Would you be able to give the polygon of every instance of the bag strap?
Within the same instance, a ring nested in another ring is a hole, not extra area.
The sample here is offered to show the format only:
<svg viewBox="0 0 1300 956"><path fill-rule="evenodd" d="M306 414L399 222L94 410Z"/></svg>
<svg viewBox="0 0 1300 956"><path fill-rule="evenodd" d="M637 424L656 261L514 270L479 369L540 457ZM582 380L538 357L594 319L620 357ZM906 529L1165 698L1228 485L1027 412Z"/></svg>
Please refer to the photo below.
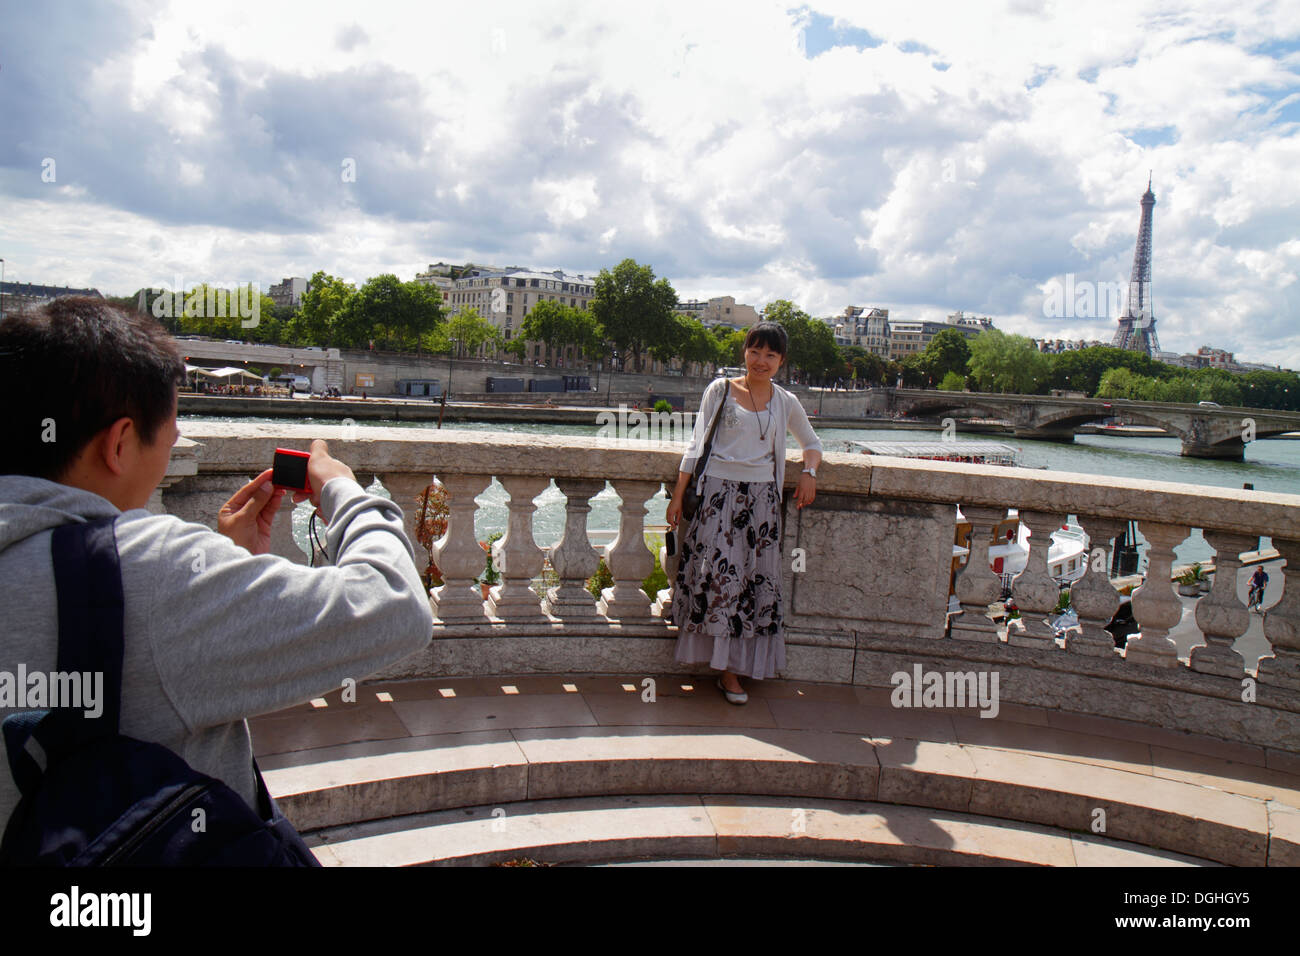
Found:
<svg viewBox="0 0 1300 956"><path fill-rule="evenodd" d="M60 706L14 714L3 720L2 731L11 775L22 795L36 789L50 761L82 744L117 734L120 720L120 696L123 661L123 592L112 516L89 522L73 522L54 528L51 544L58 616L58 644L56 670L80 682L94 681L94 673L102 674L101 691L104 697L99 718L87 718L83 708ZM46 691L53 693L52 679Z"/></svg>
<svg viewBox="0 0 1300 956"><path fill-rule="evenodd" d="M724 395L715 414L704 446L693 472L692 483L698 483L711 453L712 442L730 390L730 381L724 378Z"/></svg>
<svg viewBox="0 0 1300 956"><path fill-rule="evenodd" d="M113 516L84 523L69 523L56 528L51 539L58 607L59 636L57 669L64 673L103 673L103 710L98 718L88 719L76 708L55 708L56 721L69 730L68 743L117 734L120 723L124 644L124 598Z"/></svg>

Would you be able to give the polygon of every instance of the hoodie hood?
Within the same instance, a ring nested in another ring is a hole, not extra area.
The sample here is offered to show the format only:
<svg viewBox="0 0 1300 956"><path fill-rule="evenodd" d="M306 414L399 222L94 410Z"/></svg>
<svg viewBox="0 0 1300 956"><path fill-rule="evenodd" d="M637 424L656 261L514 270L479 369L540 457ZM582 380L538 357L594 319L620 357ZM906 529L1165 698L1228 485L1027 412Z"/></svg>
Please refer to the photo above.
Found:
<svg viewBox="0 0 1300 956"><path fill-rule="evenodd" d="M2 475L0 479L0 552L32 536L73 521L86 521L120 514L119 509L106 499L92 492L40 478L16 475Z"/></svg>

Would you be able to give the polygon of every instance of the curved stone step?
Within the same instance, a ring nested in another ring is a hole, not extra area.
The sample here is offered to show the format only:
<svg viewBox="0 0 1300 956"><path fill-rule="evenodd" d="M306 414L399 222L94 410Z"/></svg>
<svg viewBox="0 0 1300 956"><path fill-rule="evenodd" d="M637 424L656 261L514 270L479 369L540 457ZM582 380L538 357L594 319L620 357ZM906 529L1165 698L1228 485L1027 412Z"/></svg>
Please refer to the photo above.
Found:
<svg viewBox="0 0 1300 956"><path fill-rule="evenodd" d="M755 682L748 707L732 707L703 682L664 677L657 681L658 698L637 678L494 677L370 683L346 701L340 693L251 721L256 752L270 788L291 820L304 831L459 808L497 807L537 800L648 794L732 794L860 801L951 811L1078 832L1236 865L1300 865L1300 759L1289 753L1060 710L1004 704L994 720L975 710L891 708L889 689L779 681Z"/></svg>
<svg viewBox="0 0 1300 956"><path fill-rule="evenodd" d="M700 794L715 791L723 780L731 793L816 799L859 800L955 812L1090 833L1100 824L1111 839L1235 865L1294 865L1300 853L1300 811L1291 805L1184 781L1006 749L903 738L881 740L840 733L760 729L579 727L466 733L352 744L261 759L269 789L299 830L316 830L364 821L465 807L500 806L533 800L644 794Z"/></svg>
<svg viewBox="0 0 1300 956"><path fill-rule="evenodd" d="M607 796L461 808L328 829L305 835L322 864L360 866L485 865L523 857L542 863L574 864L632 860L639 862L679 858L724 863L755 857L779 862L782 857L804 862L831 861L913 865L1145 866L1204 866L1212 862L1098 837L969 814L869 802L742 795L687 795Z"/></svg>

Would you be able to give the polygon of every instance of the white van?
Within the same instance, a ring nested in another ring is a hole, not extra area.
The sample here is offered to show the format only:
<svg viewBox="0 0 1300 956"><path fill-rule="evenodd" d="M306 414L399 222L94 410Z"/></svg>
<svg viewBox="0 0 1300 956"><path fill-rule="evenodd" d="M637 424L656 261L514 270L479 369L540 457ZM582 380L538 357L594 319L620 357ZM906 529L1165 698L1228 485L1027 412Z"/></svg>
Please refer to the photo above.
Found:
<svg viewBox="0 0 1300 956"><path fill-rule="evenodd" d="M294 392L311 392L311 381L309 377L302 375L284 374L279 376L275 380L275 384L290 388Z"/></svg>

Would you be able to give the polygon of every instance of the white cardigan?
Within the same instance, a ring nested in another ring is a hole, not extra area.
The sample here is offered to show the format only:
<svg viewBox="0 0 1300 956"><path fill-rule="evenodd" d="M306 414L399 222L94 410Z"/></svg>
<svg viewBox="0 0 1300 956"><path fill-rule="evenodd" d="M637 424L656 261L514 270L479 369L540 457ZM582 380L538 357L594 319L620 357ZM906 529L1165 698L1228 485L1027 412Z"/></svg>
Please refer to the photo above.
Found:
<svg viewBox="0 0 1300 956"><path fill-rule="evenodd" d="M781 439L778 447L774 447L775 477L779 492L784 488L785 456L784 437L787 430L793 433L804 452L813 449L821 451L822 446L799 400L787 390L773 382L772 411L776 421L785 420L785 429L774 429L773 441L775 446L777 435ZM695 422L692 437L679 467L680 472L691 473L703 451L714 418L730 390L730 379L720 378L711 383L705 390Z"/></svg>

